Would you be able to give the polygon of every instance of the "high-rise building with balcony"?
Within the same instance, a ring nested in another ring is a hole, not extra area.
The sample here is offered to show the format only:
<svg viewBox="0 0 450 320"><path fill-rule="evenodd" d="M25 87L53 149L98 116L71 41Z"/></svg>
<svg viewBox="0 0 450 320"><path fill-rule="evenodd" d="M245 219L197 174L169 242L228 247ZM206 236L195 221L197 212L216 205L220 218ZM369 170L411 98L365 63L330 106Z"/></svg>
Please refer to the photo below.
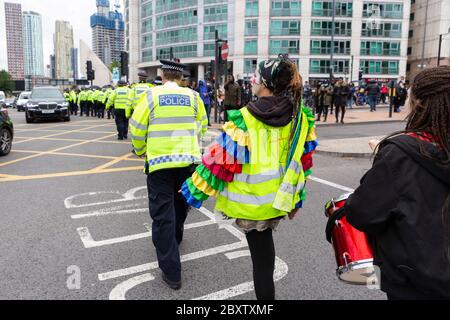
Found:
<svg viewBox="0 0 450 320"><path fill-rule="evenodd" d="M199 79L204 78L207 66L214 57L215 49L215 31L219 31L219 37L228 40L230 54L229 59L233 67L233 74L239 78L247 78L253 73L258 61L287 53L297 63L304 80L328 78L331 66L335 76L357 80L360 68L366 78L374 78L382 80L395 79L406 73L406 63L410 8L410 0L336 0L334 9L332 0L270 0L266 1L248 0L166 0L162 1L148 0L125 0L126 37L127 48L130 54L130 75L132 80L136 80L137 69L145 69L152 76L156 76L159 60L169 58L171 54L189 66L192 76Z"/></svg>
<svg viewBox="0 0 450 320"><path fill-rule="evenodd" d="M110 11L110 2L107 0L96 0L97 8L97 13L91 16L92 40L92 46L93 50L105 65L109 66L114 61L120 61L120 54L124 49L124 24L123 15L117 11Z"/></svg>
<svg viewBox="0 0 450 320"><path fill-rule="evenodd" d="M21 4L5 2L5 20L7 47L8 70L13 80L20 80L24 79L25 72L24 67L24 47L22 27L22 11Z"/></svg>
<svg viewBox="0 0 450 320"><path fill-rule="evenodd" d="M41 14L31 11L27 11L23 13L23 31L24 53L25 75L28 76L44 76L43 48L42 23Z"/></svg>
<svg viewBox="0 0 450 320"><path fill-rule="evenodd" d="M444 0L411 0L411 6L409 35L409 42L407 50L408 58L407 73L408 77L412 79L419 72L423 69L437 66L437 61L439 54L439 40L441 37L441 45L440 52L441 56L440 65L450 65L450 1Z"/></svg>
<svg viewBox="0 0 450 320"><path fill-rule="evenodd" d="M54 45L55 55L55 70L57 79L66 79L73 78L73 74L72 51L74 47L73 33L73 29L69 22L65 21L56 21L55 24Z"/></svg>

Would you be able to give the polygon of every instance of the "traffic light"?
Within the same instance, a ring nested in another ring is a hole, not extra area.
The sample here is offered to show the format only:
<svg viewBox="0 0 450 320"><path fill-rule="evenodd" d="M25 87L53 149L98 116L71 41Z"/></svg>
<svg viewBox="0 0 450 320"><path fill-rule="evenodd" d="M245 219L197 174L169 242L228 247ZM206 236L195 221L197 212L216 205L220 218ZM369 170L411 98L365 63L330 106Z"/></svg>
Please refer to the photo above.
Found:
<svg viewBox="0 0 450 320"><path fill-rule="evenodd" d="M129 66L128 59L128 53L124 51L122 51L121 54L121 59L120 63L121 67L121 75L123 76L127 76L127 78L129 74L128 71L128 64Z"/></svg>
<svg viewBox="0 0 450 320"><path fill-rule="evenodd" d="M209 64L207 66L206 78L210 80L211 81L215 79L215 61L213 60L211 60Z"/></svg>
<svg viewBox="0 0 450 320"><path fill-rule="evenodd" d="M87 70L86 68L87 79L90 81L95 80L95 72L92 67L92 61L88 60L86 63Z"/></svg>

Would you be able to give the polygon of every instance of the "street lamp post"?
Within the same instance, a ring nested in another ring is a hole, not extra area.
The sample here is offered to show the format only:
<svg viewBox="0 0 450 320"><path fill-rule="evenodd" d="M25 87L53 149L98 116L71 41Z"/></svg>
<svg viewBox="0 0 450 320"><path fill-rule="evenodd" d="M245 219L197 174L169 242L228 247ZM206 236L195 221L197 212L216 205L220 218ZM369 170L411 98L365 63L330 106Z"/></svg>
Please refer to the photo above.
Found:
<svg viewBox="0 0 450 320"><path fill-rule="evenodd" d="M333 0L333 5L332 3L333 8L332 15L332 26L331 43L331 47L330 66L330 83L331 83L333 79L334 67L334 60L333 62L334 56L334 47L335 27L335 16L336 14L335 3L336 5L335 0Z"/></svg>
<svg viewBox="0 0 450 320"><path fill-rule="evenodd" d="M444 34L440 34L439 36L439 40L438 55L437 66L440 66L441 52L442 38ZM449 27L447 34L450 33L450 29Z"/></svg>

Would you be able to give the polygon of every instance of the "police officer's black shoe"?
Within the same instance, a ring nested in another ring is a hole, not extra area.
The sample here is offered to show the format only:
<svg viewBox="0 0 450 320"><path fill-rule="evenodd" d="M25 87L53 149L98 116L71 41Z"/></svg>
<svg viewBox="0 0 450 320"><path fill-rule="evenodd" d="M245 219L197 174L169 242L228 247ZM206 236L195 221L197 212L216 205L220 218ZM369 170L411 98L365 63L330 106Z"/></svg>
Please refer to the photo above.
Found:
<svg viewBox="0 0 450 320"><path fill-rule="evenodd" d="M164 272L162 272L162 278L165 283L172 289L174 290L178 290L181 289L181 281L177 282L172 281L168 279L168 278Z"/></svg>

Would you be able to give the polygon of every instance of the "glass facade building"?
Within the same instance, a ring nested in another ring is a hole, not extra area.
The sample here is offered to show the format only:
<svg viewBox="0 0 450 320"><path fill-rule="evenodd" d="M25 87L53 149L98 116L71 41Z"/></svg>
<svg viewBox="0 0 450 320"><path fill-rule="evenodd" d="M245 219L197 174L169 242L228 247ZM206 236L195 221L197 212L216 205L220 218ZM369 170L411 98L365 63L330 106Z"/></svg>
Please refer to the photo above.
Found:
<svg viewBox="0 0 450 320"><path fill-rule="evenodd" d="M390 79L405 75L410 9L410 0L336 0L334 9L332 0L270 0L266 1L244 0L125 0L126 12L134 11L126 16L126 26L135 25L139 32L139 37L127 37L127 43L135 41L134 49L138 51L134 70L144 69L155 76L159 65L158 59L171 58L180 58L190 69L193 78L200 79L204 77L210 61L214 59L215 47L214 42L216 30L221 38L228 40L230 57L233 73L238 79L250 77L259 61L276 56L281 53L290 55L297 63L304 79L327 78L332 67L335 75L356 80L361 69L365 78Z"/></svg>

